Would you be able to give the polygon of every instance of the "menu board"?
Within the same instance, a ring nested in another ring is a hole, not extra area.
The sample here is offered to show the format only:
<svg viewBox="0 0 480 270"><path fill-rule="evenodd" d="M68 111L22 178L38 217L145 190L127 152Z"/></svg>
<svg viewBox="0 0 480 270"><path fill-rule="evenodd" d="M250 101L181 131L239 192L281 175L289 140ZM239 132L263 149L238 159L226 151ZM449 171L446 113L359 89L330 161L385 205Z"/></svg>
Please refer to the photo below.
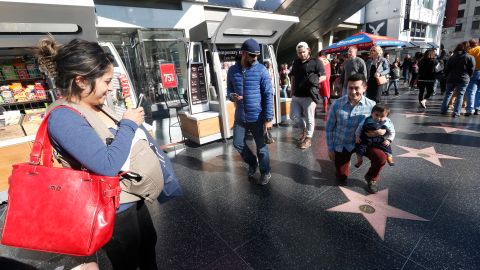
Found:
<svg viewBox="0 0 480 270"><path fill-rule="evenodd" d="M191 66L190 90L191 94L191 101L192 105L195 105L208 102L207 90L206 85L204 64L200 63L192 63Z"/></svg>

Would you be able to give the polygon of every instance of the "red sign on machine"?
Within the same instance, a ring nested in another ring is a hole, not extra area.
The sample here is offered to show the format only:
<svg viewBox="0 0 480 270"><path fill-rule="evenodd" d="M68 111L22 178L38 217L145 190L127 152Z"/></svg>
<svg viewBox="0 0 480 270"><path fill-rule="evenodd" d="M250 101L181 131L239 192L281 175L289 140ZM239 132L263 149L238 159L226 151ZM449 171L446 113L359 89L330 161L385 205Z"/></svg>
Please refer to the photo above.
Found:
<svg viewBox="0 0 480 270"><path fill-rule="evenodd" d="M172 88L177 87L177 78L176 76L174 64L168 63L164 63L166 64L160 64L160 71L162 78L162 84L164 88Z"/></svg>

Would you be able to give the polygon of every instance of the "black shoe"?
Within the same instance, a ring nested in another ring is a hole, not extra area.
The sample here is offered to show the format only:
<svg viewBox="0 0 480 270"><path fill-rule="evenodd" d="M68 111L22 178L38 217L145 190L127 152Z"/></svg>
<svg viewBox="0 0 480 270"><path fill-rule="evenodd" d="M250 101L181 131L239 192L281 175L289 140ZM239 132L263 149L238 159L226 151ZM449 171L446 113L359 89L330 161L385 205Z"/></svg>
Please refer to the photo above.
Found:
<svg viewBox="0 0 480 270"><path fill-rule="evenodd" d="M258 165L257 163L256 165L252 166L253 165L249 165L248 173L248 177L250 178L254 178L254 176L256 172Z"/></svg>
<svg viewBox="0 0 480 270"><path fill-rule="evenodd" d="M378 192L378 186L376 181L370 181L368 184L367 191L372 194L374 194Z"/></svg>
<svg viewBox="0 0 480 270"><path fill-rule="evenodd" d="M467 117L472 115L472 113L471 112L468 112L464 113L464 117L465 115Z"/></svg>
<svg viewBox="0 0 480 270"><path fill-rule="evenodd" d="M336 178L336 182L338 183L338 186L346 186L347 184L347 177L343 178Z"/></svg>
<svg viewBox="0 0 480 270"><path fill-rule="evenodd" d="M453 118L457 118L461 116L458 114L453 113L452 116Z"/></svg>
<svg viewBox="0 0 480 270"><path fill-rule="evenodd" d="M271 177L271 173L266 173L268 174L261 174L261 176L258 182L259 185L267 185L269 182Z"/></svg>
<svg viewBox="0 0 480 270"><path fill-rule="evenodd" d="M399 92L395 92L395 96L398 96L399 94Z"/></svg>
<svg viewBox="0 0 480 270"><path fill-rule="evenodd" d="M479 110L477 109L475 109L474 115L478 115L479 114Z"/></svg>

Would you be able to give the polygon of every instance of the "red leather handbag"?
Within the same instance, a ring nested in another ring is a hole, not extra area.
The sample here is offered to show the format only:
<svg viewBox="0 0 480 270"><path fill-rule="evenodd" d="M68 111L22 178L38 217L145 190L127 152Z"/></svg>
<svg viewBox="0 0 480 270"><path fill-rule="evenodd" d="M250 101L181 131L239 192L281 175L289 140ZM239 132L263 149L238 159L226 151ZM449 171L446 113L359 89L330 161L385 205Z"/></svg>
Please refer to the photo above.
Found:
<svg viewBox="0 0 480 270"><path fill-rule="evenodd" d="M52 167L52 149L50 139L47 132L48 114L43 120L37 133L30 156L30 162L13 165L12 174L9 178L8 203L1 243L8 246L57 253L80 256L91 255L108 242L112 235L116 209L119 204L119 197L121 190L119 186L119 177L109 177L96 175L86 171Z"/></svg>

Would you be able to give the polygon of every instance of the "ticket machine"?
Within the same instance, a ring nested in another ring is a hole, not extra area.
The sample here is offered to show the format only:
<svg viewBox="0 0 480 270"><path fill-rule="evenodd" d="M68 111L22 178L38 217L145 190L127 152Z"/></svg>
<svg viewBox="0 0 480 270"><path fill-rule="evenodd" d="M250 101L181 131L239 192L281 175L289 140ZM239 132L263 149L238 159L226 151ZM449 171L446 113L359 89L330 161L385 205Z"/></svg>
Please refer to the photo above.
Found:
<svg viewBox="0 0 480 270"><path fill-rule="evenodd" d="M235 104L229 101L226 96L227 91L226 76L229 67L235 63L241 55L240 48L242 43L249 38L255 38L261 45L261 53L257 61L264 64L268 61L272 68L272 86L275 99L274 106L275 118L273 123L280 123L282 117L279 80L279 73L273 43L280 38L288 28L299 21L298 17L274 14L256 11L231 9L222 21L206 21L196 26L190 30L190 39L188 57L188 99L189 103L188 110L180 112L181 125L183 136L199 144L207 143L214 140L230 138L233 134Z"/></svg>

